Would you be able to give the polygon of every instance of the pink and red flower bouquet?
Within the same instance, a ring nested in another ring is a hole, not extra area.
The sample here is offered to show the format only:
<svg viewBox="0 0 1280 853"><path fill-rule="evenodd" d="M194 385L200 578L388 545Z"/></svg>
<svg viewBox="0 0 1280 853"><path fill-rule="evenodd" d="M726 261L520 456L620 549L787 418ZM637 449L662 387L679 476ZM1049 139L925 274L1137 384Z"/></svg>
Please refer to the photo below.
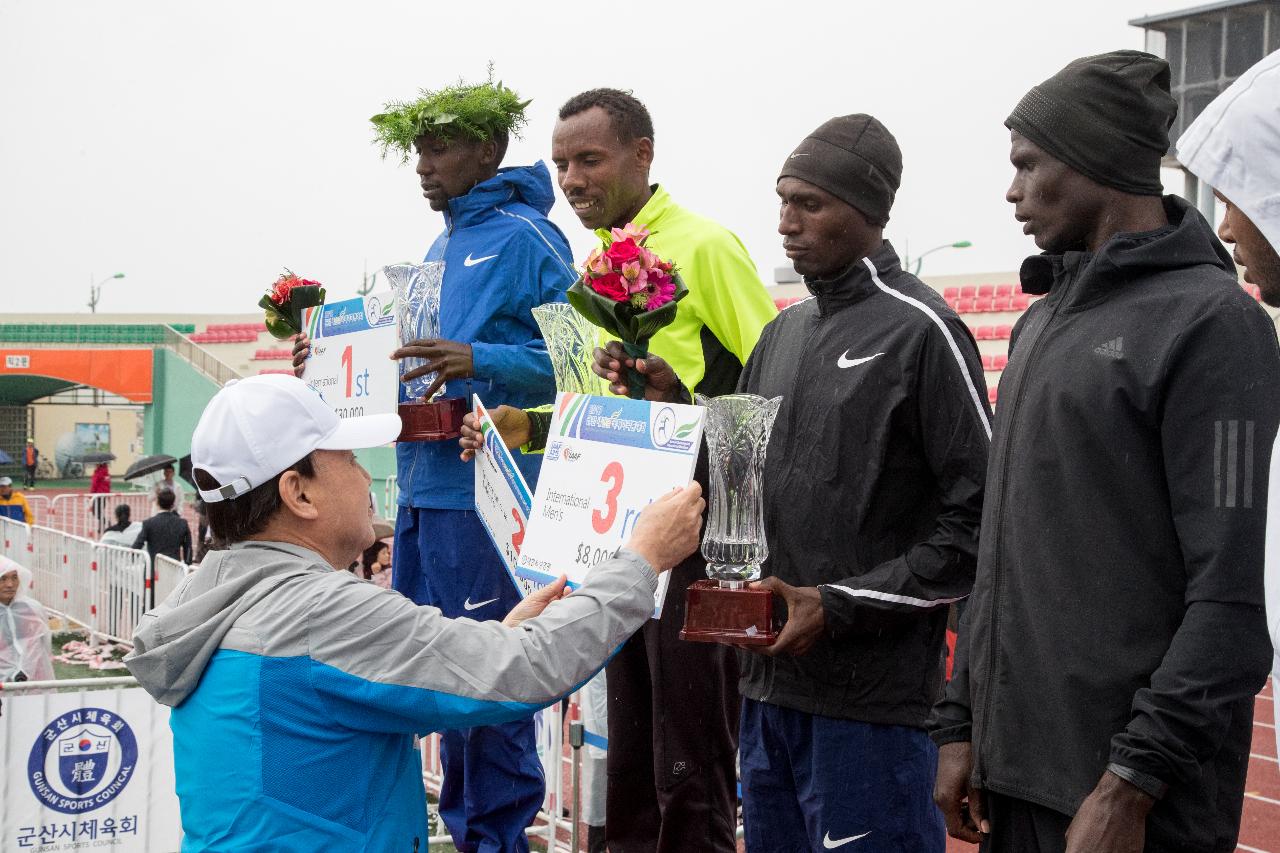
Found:
<svg viewBox="0 0 1280 853"><path fill-rule="evenodd" d="M648 355L648 344L653 335L675 320L678 303L688 292L673 264L644 246L649 233L643 226L629 223L622 228L613 228L607 244L593 251L582 266L580 279L568 290L568 301L586 319L622 342L627 354L636 359ZM630 397L643 397L644 377L632 369L629 373Z"/></svg>
<svg viewBox="0 0 1280 853"><path fill-rule="evenodd" d="M285 340L303 332L302 315L305 309L324 304L325 290L319 282L302 278L286 269L259 302L259 307L264 308L264 321L269 333L278 340Z"/></svg>

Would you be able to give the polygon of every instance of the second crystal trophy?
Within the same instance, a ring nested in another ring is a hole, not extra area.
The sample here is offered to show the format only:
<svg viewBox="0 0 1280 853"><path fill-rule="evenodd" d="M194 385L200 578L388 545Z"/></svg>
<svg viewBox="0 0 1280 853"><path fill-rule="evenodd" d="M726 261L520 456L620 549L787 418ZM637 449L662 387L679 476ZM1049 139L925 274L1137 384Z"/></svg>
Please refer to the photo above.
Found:
<svg viewBox="0 0 1280 853"><path fill-rule="evenodd" d="M763 471L768 439L783 398L766 399L753 394L732 394L714 398L698 396L696 401L707 409L705 430L710 484L707 521L701 551L707 561L708 580L694 582L687 590L685 624L679 635L683 640L768 646L776 640L772 594L768 590L752 589L747 585L761 577L761 566L768 555L763 519Z"/></svg>
<svg viewBox="0 0 1280 853"><path fill-rule="evenodd" d="M383 271L396 297L398 337L401 347L417 340L438 340L440 336L440 301L444 270L444 262L433 261L419 264L398 264L385 267ZM436 373L428 373L404 383L407 402L399 403L398 412L402 421L402 431L397 441L442 441L460 436L463 418L468 410L467 401L462 397L443 398L444 386L437 390L430 399L426 399L426 391L435 381ZM401 359L399 368L401 376L428 363L425 358Z"/></svg>

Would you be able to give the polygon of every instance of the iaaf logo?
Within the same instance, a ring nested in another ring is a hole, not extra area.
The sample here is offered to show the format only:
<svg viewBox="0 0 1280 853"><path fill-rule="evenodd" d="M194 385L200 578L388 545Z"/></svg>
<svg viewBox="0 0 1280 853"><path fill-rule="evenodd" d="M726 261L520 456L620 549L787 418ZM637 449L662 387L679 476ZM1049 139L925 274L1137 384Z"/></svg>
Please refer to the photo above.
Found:
<svg viewBox="0 0 1280 853"><path fill-rule="evenodd" d="M35 796L45 806L65 814L79 814L105 806L121 793L132 777L137 763L138 751L135 736L125 720L112 712L98 708L82 708L62 715L47 725L38 737L30 752L27 771L28 781Z"/></svg>
<svg viewBox="0 0 1280 853"><path fill-rule="evenodd" d="M394 322L394 300L383 305L378 297L368 297L365 302L365 314L369 327L376 327Z"/></svg>
<svg viewBox="0 0 1280 853"><path fill-rule="evenodd" d="M564 456L567 461L576 461L581 458L581 453L567 446L564 451Z"/></svg>

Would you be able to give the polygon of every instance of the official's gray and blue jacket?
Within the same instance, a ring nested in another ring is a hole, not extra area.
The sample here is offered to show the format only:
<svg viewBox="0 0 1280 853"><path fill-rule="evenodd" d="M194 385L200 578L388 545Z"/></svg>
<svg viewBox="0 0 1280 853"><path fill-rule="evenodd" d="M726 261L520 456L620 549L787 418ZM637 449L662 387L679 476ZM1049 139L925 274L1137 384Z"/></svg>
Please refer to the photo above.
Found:
<svg viewBox="0 0 1280 853"><path fill-rule="evenodd" d="M547 167L540 162L530 166L504 169L463 196L452 199L445 214L446 228L431 245L424 260L445 262L440 314L442 338L472 345L474 377L448 381L443 395L468 399L476 392L491 410L501 404L526 408L554 401L555 383L550 360L531 309L543 303L565 301L565 291L577 278L569 246L562 232L546 217L555 200ZM455 441L398 443L397 450L399 505L417 508L474 509L474 470L460 459ZM542 458L515 452L516 461L531 487L535 485Z"/></svg>
<svg viewBox="0 0 1280 853"><path fill-rule="evenodd" d="M252 542L211 554L162 605L144 616L126 664L156 701L169 705L185 851L410 851L427 849L426 801L414 735L520 719L568 694L600 668L607 655L643 624L652 611L657 576L644 560L626 550L595 568L587 584L514 630L497 623L446 619L436 610L332 568L318 553L284 543Z"/></svg>

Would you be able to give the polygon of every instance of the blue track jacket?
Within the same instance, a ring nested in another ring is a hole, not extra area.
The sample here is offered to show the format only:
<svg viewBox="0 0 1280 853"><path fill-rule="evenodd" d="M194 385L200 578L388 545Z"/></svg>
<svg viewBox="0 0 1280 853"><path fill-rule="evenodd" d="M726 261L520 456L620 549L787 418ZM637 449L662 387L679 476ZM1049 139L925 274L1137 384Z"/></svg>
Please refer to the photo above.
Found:
<svg viewBox="0 0 1280 853"><path fill-rule="evenodd" d="M578 687L602 666L608 654L645 623L651 613L658 576L644 559L625 549L596 567L580 589L514 629L495 621L453 620L329 565L321 555L299 546L277 542L249 542L211 553L158 608L142 617L127 664L142 687L171 710L177 792L181 809L184 853L238 851L377 853L426 850L427 818L420 757L413 735L523 719Z"/></svg>
<svg viewBox="0 0 1280 853"><path fill-rule="evenodd" d="M524 408L551 402L556 392L552 367L531 309L541 304L565 300L565 291L577 278L569 246L562 232L545 216L555 201L548 168L541 161L531 166L506 169L449 203L445 230L434 242L424 260L446 262L441 303L441 334L444 339L472 344L475 376L471 379L448 381L444 396L468 398L477 392L490 410L501 403ZM417 508L474 509L474 472L470 464L461 462L456 441L402 442L397 445L399 505ZM516 462L533 488L542 457L516 453Z"/></svg>

